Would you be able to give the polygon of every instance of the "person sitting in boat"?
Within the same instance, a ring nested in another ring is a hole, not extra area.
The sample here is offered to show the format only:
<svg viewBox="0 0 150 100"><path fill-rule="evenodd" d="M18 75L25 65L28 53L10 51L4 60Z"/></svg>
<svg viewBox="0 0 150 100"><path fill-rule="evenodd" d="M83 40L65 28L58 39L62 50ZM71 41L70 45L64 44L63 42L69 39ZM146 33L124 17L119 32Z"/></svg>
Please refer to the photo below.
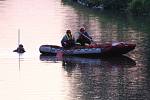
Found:
<svg viewBox="0 0 150 100"><path fill-rule="evenodd" d="M85 31L85 28L81 28L80 31L79 33L78 31L79 35L79 36L77 40L76 39L76 43L78 43L82 46L85 46L85 44L91 44L92 39L93 38L89 36L88 32Z"/></svg>
<svg viewBox="0 0 150 100"><path fill-rule="evenodd" d="M12 52L24 53L25 51L25 50L22 44L19 44L18 48Z"/></svg>
<svg viewBox="0 0 150 100"><path fill-rule="evenodd" d="M65 48L70 48L75 46L75 42L74 38L71 33L71 30L67 30L65 35L64 36L61 41L62 46Z"/></svg>

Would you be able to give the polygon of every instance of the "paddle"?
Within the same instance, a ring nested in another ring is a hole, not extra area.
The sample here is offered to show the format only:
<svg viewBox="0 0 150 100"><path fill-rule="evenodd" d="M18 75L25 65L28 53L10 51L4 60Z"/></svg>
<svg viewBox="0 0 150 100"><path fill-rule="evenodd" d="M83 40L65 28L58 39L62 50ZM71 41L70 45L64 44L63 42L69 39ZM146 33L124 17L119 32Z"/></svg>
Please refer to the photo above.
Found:
<svg viewBox="0 0 150 100"><path fill-rule="evenodd" d="M20 40L20 29L18 29L18 46L19 48Z"/></svg>
<svg viewBox="0 0 150 100"><path fill-rule="evenodd" d="M20 44L20 29L18 29L18 48ZM14 50L12 51L14 52L18 52L18 50L16 49Z"/></svg>
<svg viewBox="0 0 150 100"><path fill-rule="evenodd" d="M18 45L17 49L13 50L13 52L22 53L26 52L25 51L24 48L22 44L20 44L20 29L18 29Z"/></svg>

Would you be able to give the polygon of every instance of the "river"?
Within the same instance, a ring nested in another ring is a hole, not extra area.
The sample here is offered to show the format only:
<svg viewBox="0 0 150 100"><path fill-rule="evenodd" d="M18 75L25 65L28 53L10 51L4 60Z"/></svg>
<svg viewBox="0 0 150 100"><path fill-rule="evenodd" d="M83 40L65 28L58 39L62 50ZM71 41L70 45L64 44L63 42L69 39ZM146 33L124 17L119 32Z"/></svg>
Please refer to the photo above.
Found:
<svg viewBox="0 0 150 100"><path fill-rule="evenodd" d="M150 33L150 20L146 18L135 18L127 15L107 12L102 12L83 7L75 4L69 4L60 0L0 0L0 99L3 100L70 100L150 100L150 70L149 66L150 62L149 60L150 44L149 40L150 38L149 31ZM40 54L39 49L40 45L46 44L61 45L60 41L67 29L71 29L72 33L79 31L80 27L85 27L92 37L95 42L100 43L122 41L137 44L136 49L125 55L126 56L101 59L84 58L72 57L64 58L60 60L53 56L44 56ZM12 51L17 48L19 38L18 37L18 30L20 30L20 41L24 46L26 52L20 55Z"/></svg>

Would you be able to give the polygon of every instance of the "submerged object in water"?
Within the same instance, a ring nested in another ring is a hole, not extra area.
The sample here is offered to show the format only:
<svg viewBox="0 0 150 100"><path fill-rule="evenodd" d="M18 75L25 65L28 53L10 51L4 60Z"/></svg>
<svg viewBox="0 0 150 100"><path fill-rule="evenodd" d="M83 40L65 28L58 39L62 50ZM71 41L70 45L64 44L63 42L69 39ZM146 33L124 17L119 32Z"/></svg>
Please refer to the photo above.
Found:
<svg viewBox="0 0 150 100"><path fill-rule="evenodd" d="M15 52L20 53L24 53L25 51L25 50L22 44L19 44L18 48L12 51Z"/></svg>

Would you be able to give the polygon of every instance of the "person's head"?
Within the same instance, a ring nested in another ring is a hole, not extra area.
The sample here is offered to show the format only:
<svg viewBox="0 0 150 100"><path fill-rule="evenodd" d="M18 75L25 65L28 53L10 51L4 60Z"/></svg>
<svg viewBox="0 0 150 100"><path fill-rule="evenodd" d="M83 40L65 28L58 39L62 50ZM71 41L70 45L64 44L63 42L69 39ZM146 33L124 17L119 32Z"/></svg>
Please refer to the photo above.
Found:
<svg viewBox="0 0 150 100"><path fill-rule="evenodd" d="M19 44L19 48L23 48L23 45L21 44Z"/></svg>
<svg viewBox="0 0 150 100"><path fill-rule="evenodd" d="M66 32L67 34L71 34L71 30L67 30Z"/></svg>
<svg viewBox="0 0 150 100"><path fill-rule="evenodd" d="M81 32L85 32L85 28L81 28L80 31Z"/></svg>

